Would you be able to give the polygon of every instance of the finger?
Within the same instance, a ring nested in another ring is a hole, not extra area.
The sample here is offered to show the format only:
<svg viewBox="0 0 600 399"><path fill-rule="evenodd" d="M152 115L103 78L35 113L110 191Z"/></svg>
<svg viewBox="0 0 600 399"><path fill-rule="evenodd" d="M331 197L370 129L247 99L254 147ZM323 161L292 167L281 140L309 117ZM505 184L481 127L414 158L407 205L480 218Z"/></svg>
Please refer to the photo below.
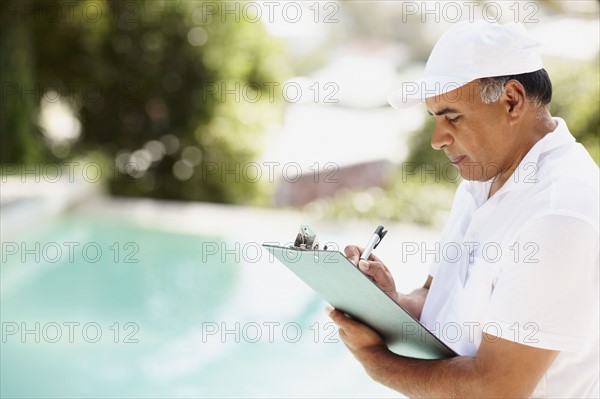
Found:
<svg viewBox="0 0 600 399"><path fill-rule="evenodd" d="M389 272L389 270L385 264L382 260L372 253L371 253L369 257L368 258L369 261L376 262L380 264L381 264L381 266L385 271Z"/></svg>
<svg viewBox="0 0 600 399"><path fill-rule="evenodd" d="M379 258L375 255L372 253L371 253L368 258L368 260L377 262L381 263L386 270L387 270L387 268L384 263L385 262L382 262L380 258Z"/></svg>
<svg viewBox="0 0 600 399"><path fill-rule="evenodd" d="M325 307L325 309L326 313L331 317L334 322L338 327L338 333L342 339L343 341L346 336L345 332L341 326L332 318L337 317L338 317L337 314L333 314L333 316L332 317L332 313L334 313L335 309L334 307L328 304Z"/></svg>
<svg viewBox="0 0 600 399"><path fill-rule="evenodd" d="M357 265L361 254L363 251L363 249L355 245L349 245L345 247L344 252L346 257L355 265Z"/></svg>
<svg viewBox="0 0 600 399"><path fill-rule="evenodd" d="M336 309L332 309L334 310L329 311L328 315L332 320L335 323L341 328L345 325L346 325L347 317L340 311Z"/></svg>
<svg viewBox="0 0 600 399"><path fill-rule="evenodd" d="M391 274L387 268L380 262L368 261L360 260L359 265L359 269L373 280L378 286L385 288L393 283L393 278Z"/></svg>
<svg viewBox="0 0 600 399"><path fill-rule="evenodd" d="M333 322L337 324L340 330L342 330L345 332L351 332L357 327L361 325L360 323L352 319L347 316L339 310L335 309L329 313L329 315Z"/></svg>

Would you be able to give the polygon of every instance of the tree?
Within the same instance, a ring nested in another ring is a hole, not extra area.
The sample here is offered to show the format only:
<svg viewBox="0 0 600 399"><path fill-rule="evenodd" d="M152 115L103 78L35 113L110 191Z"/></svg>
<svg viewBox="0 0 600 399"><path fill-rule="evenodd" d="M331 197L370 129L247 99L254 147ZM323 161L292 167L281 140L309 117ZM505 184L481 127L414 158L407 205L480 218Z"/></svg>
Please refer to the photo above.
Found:
<svg viewBox="0 0 600 399"><path fill-rule="evenodd" d="M146 196L160 198L225 202L250 202L259 196L259 187L251 181L232 174L223 176L222 170L239 170L251 161L259 148L265 124L279 117L281 91L272 89L287 74L280 44L266 33L262 23L230 15L220 19L223 3L198 1L60 1L54 2L24 2L26 20L2 27L15 37L17 29L27 31L27 45L20 53L34 62L27 62L39 91L37 98L26 98L28 109L8 123L15 126L27 124L28 128L19 130L18 137L29 145L11 148L15 156L9 157L2 151L2 162L24 162L33 144L47 148L34 161L79 158L83 155L103 160L104 174L109 177L112 192L119 195ZM68 150L50 151L55 149L34 123L36 107L49 98L66 103L78 117L82 126L80 139L66 143ZM5 144L12 126L2 126L2 140ZM3 46L2 60L6 59L9 49ZM15 109L12 97L9 110ZM21 86L26 82L16 79Z"/></svg>

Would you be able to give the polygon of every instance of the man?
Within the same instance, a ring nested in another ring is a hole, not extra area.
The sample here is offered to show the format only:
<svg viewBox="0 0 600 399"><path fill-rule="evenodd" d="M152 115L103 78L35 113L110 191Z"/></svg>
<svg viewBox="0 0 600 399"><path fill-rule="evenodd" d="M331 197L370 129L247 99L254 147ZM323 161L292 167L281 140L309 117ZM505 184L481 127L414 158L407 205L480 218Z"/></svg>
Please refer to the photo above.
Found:
<svg viewBox="0 0 600 399"><path fill-rule="evenodd" d="M341 339L373 379L411 397L599 397L599 309L598 168L583 147L576 142L562 119L551 117L548 108L552 91L550 81L541 61L539 46L518 23L500 24L477 21L456 24L439 39L428 60L423 80L404 86L390 97L390 104L402 109L423 102L436 122L431 140L432 148L444 151L464 179L457 191L449 219L442 234L441 247L464 249L456 256L440 256L423 287L407 295L396 292L391 274L382 261L373 255L366 261L358 261L361 248L350 246L345 249L346 256L393 298L458 353L458 357L442 360L423 360L406 358L390 352L381 337L370 328L329 307L327 311L338 326Z"/></svg>

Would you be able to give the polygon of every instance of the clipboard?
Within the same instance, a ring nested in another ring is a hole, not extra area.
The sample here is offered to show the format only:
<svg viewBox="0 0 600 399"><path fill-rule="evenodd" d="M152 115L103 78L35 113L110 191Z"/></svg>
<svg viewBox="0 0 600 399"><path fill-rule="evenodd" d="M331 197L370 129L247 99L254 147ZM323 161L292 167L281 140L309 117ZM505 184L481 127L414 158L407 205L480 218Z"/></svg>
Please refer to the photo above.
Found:
<svg viewBox="0 0 600 399"><path fill-rule="evenodd" d="M402 356L421 359L442 359L459 356L382 290L339 251L297 248L263 244L266 250L307 284L318 294L333 306L353 318L371 327L383 337L391 351Z"/></svg>

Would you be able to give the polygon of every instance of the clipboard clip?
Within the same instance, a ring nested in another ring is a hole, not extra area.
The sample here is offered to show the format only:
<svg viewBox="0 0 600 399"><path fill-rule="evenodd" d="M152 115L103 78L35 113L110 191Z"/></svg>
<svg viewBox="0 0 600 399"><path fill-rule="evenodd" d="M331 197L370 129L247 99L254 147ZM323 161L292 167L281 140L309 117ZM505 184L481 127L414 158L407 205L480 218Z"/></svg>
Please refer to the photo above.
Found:
<svg viewBox="0 0 600 399"><path fill-rule="evenodd" d="M319 250L319 245L318 240L316 234L308 224L302 224L296 237L292 248L295 248L305 250Z"/></svg>

